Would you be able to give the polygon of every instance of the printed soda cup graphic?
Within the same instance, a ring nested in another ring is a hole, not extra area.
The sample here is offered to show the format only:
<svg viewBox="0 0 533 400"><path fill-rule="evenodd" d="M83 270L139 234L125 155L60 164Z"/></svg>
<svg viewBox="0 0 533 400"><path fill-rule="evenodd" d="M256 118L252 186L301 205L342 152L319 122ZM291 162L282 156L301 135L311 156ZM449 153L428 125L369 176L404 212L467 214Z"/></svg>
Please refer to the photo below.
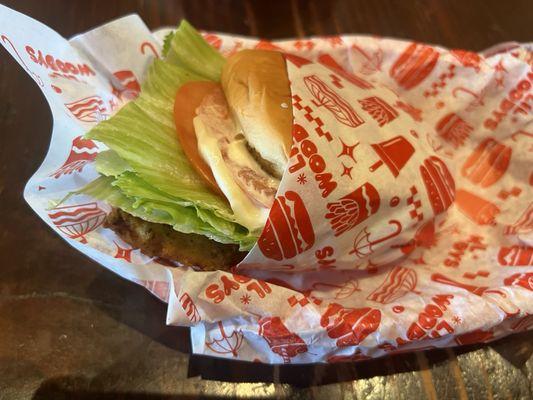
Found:
<svg viewBox="0 0 533 400"><path fill-rule="evenodd" d="M267 342L272 351L283 358L284 363L289 363L291 359L299 354L307 352L308 349L306 343L297 334L290 332L279 317L266 317L259 320L259 335L263 337Z"/></svg>
<svg viewBox="0 0 533 400"><path fill-rule="evenodd" d="M492 138L487 138L481 142L469 157L468 157L461 170L461 174L474 184L483 188L491 186L499 180L505 173L509 165L512 153L512 149L504 145Z"/></svg>
<svg viewBox="0 0 533 400"><path fill-rule="evenodd" d="M415 289L417 282L417 276L415 271L411 269L399 266L396 266L390 271L385 279L367 298L369 300L384 304L387 304L395 301L402 297L406 294Z"/></svg>
<svg viewBox="0 0 533 400"><path fill-rule="evenodd" d="M320 322L322 327L326 328L329 337L333 339L337 339L336 343L338 347L357 345L363 341L367 336L377 330L381 321L381 311L367 307L361 308L345 308L336 303L331 303L328 307L326 311L322 316Z"/></svg>
<svg viewBox="0 0 533 400"><path fill-rule="evenodd" d="M373 149L378 155L381 158L368 169L373 172L377 169L384 163L390 170L394 177L398 176L401 170L409 160L414 153L414 148L409 141L408 141L402 136L397 136L389 140L379 143L371 145Z"/></svg>
<svg viewBox="0 0 533 400"><path fill-rule="evenodd" d="M498 253L498 261L500 265L505 266L529 266L533 265L533 247L525 245L516 245L508 247L501 247Z"/></svg>
<svg viewBox="0 0 533 400"><path fill-rule="evenodd" d="M304 81L309 91L314 97L317 106L323 106L332 113L335 118L344 125L354 128L364 123L364 120L359 116L348 102L341 97L316 75L312 75L304 78Z"/></svg>
<svg viewBox="0 0 533 400"><path fill-rule="evenodd" d="M80 239L82 243L87 243L85 236L90 232L95 230L104 222L106 215L105 211L99 208L96 202L90 202L92 203L59 207L53 209L48 215L56 227L65 235L72 239Z"/></svg>
<svg viewBox="0 0 533 400"><path fill-rule="evenodd" d="M520 273L514 274L504 279L504 285L509 286L520 286L528 290L533 291L533 273Z"/></svg>
<svg viewBox="0 0 533 400"><path fill-rule="evenodd" d="M439 57L439 53L432 47L416 43L411 43L399 57L390 69L390 75L402 88L409 90L420 84L432 71L435 67Z"/></svg>
<svg viewBox="0 0 533 400"><path fill-rule="evenodd" d="M315 241L315 236L312 224L308 212L302 199L295 191L287 191L284 196L278 196L275 200L270 212L264 229L258 241L258 246L261 251L266 257L280 261L284 259L288 259L293 257L312 247Z"/></svg>
<svg viewBox="0 0 533 400"><path fill-rule="evenodd" d="M437 133L442 139L456 148L460 147L469 136L473 130L473 127L466 122L459 116L453 112L448 114L447 114L438 121L436 128Z"/></svg>
<svg viewBox="0 0 533 400"><path fill-rule="evenodd" d="M499 213L500 211L498 207L489 201L482 198L464 189L458 189L456 193L456 203L459 210L470 219L480 225L493 225L495 222L495 218Z"/></svg>
<svg viewBox="0 0 533 400"><path fill-rule="evenodd" d="M335 236L338 236L347 231L350 230L377 212L380 206L380 197L378 192L372 184L367 182L354 191L334 202L327 204L328 213L324 216L329 220Z"/></svg>
<svg viewBox="0 0 533 400"><path fill-rule="evenodd" d="M49 176L56 178L56 179L63 175L67 175L76 171L80 173L86 164L93 161L96 157L98 152L98 147L92 140L83 138L82 136L78 136L73 140L69 156L62 166Z"/></svg>
<svg viewBox="0 0 533 400"><path fill-rule="evenodd" d="M423 179L427 194L431 205L435 215L442 213L453 203L455 195L455 184L452 176L444 162L439 158L435 156L428 157L420 167L420 173Z"/></svg>
<svg viewBox="0 0 533 400"><path fill-rule="evenodd" d="M139 94L141 90L140 84L132 71L128 70L124 70L120 71L116 71L113 75L121 86L117 89L118 88L113 88L113 90L117 96L124 99L131 100L135 99Z"/></svg>

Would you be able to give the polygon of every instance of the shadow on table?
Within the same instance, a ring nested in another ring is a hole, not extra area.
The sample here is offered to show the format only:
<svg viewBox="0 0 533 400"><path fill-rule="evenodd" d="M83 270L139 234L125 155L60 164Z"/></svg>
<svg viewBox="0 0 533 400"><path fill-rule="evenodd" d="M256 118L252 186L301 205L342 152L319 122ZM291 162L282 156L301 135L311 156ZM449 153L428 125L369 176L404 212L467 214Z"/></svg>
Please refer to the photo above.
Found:
<svg viewBox="0 0 533 400"><path fill-rule="evenodd" d="M406 372L417 371L449 360L452 353L444 349L436 349L424 352L424 366L420 365L420 355L409 353L353 363L302 365L285 365L275 366L257 363L243 362L204 356L190 355L187 377L200 377L204 380L231 382L263 382L284 383L304 387L349 381ZM114 318L165 346L180 353L191 354L189 330L185 328L169 327L164 325L166 313L166 305L144 291L141 287L118 278L109 280L108 271L103 271L88 288L88 295L97 300L102 297L102 288L112 284L114 292L122 296L128 304L121 306L124 311L117 312L102 306L102 310ZM526 332L496 341L489 345L473 345L456 348L453 351L457 356L489 346L509 362L517 367L523 365L531 355L532 348L526 344L533 339L533 332ZM59 388L61 382L54 382L53 388ZM118 368L109 368L114 376ZM121 365L127 364L129 360L120 360Z"/></svg>
<svg viewBox="0 0 533 400"><path fill-rule="evenodd" d="M277 386L271 397L288 398L306 398L310 389L296 389L300 387L306 387L338 382L369 378L377 375L384 376L404 372L420 370L416 354L406 354L369 361L331 365L284 366L276 367L258 364L228 361L192 355L189 370L189 376L201 375L202 380L188 379L181 382L179 391L171 390L177 394L171 395L152 393L142 393L142 388L138 388L139 392L114 390L112 386L108 386L109 379L98 376L93 379L68 376L45 380L34 394L33 400L50 399L60 400L65 399L144 399L153 400L211 398L231 398L231 393L255 392L252 388L230 383L209 382L209 380L237 382L270 382L274 381L292 384L295 388ZM526 332L497 341L488 346L476 345L456 349L455 353L459 355L485 347L489 347L520 369L531 355L531 350L523 351L524 347L532 337L532 332ZM427 369L447 360L448 356L444 350L424 352L427 362ZM265 397L269 397L265 391Z"/></svg>

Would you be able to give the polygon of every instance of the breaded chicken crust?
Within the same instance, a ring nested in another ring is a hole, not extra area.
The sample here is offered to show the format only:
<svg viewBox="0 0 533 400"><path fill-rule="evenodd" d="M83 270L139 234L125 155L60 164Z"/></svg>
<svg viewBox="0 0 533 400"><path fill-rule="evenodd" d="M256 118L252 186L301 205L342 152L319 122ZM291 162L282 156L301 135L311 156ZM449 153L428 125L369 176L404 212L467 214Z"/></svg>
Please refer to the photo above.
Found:
<svg viewBox="0 0 533 400"><path fill-rule="evenodd" d="M151 257L159 257L173 261L185 266L207 270L228 270L240 262L247 253L240 252L237 245L219 243L201 235L177 232L170 225L148 222L118 209L114 208L105 220L105 226L113 230L126 242L135 248L139 248L143 253Z"/></svg>

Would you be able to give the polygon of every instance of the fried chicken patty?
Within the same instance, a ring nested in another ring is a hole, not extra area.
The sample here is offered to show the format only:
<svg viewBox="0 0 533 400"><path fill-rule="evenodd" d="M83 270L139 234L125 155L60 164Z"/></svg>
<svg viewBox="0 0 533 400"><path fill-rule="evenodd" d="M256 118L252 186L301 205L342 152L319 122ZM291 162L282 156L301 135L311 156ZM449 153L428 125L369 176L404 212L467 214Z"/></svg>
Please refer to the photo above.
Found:
<svg viewBox="0 0 533 400"><path fill-rule="evenodd" d="M177 262L182 265L207 270L228 270L242 260L247 253L238 250L238 245L224 244L211 240L204 236L195 234L187 234L176 231L170 225L148 222L118 209L114 208L105 220L105 226L113 230L126 242L135 248L140 248L143 253L152 257L159 257Z"/></svg>

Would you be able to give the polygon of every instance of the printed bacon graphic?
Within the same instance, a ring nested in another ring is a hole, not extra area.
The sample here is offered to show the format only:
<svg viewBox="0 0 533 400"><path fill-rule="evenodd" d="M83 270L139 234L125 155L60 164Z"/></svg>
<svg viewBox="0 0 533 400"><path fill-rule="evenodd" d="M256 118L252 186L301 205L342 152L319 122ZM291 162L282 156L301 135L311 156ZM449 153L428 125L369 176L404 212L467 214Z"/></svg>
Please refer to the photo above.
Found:
<svg viewBox="0 0 533 400"><path fill-rule="evenodd" d="M465 162L461 170L461 174L468 179L474 184L484 188L491 186L499 180L505 173L509 165L512 153L512 149L504 145L492 138L487 138L481 142Z"/></svg>
<svg viewBox="0 0 533 400"><path fill-rule="evenodd" d="M304 81L311 94L315 97L317 106L325 106L327 110L331 112L336 119L343 124L354 128L364 123L364 121L354 110L351 106L316 75L312 75L304 78Z"/></svg>
<svg viewBox="0 0 533 400"><path fill-rule="evenodd" d="M416 272L411 269L399 266L395 266L388 274L383 283L370 294L366 299L369 300L384 304L387 304L395 301L402 297L409 292L415 289L417 282L417 277Z"/></svg>
<svg viewBox="0 0 533 400"><path fill-rule="evenodd" d="M279 317L266 317L259 320L259 335L265 339L273 352L279 355L283 358L284 363L290 363L290 359L298 355L299 354L307 352L308 349L305 343L297 334L290 332Z"/></svg>
<svg viewBox="0 0 533 400"><path fill-rule="evenodd" d="M380 198L379 194L374 186L367 182L354 191L334 202L327 204L328 213L324 216L329 220L336 237L353 228L377 212L380 206Z"/></svg>
<svg viewBox="0 0 533 400"><path fill-rule="evenodd" d="M321 318L321 326L327 329L328 336L333 339L337 339L336 343L338 347L357 345L363 341L368 335L376 331L380 325L381 317L381 311L367 307L357 309L353 308L345 308L336 303L331 303Z"/></svg>
<svg viewBox="0 0 533 400"><path fill-rule="evenodd" d="M69 156L62 166L49 176L51 176L57 179L62 175L67 175L76 171L80 173L86 164L93 161L96 157L98 152L98 147L92 140L83 138L82 136L78 136L73 140Z"/></svg>
<svg viewBox="0 0 533 400"><path fill-rule="evenodd" d="M65 105L75 118L83 122L98 122L101 120L103 120L106 115L106 109L105 104L103 100L100 96L95 95L93 96L87 97L70 103L66 103Z"/></svg>
<svg viewBox="0 0 533 400"><path fill-rule="evenodd" d="M378 97L373 96L358 101L364 110L370 114L371 116L378 124L381 127L398 117L398 112L394 108Z"/></svg>
<svg viewBox="0 0 533 400"><path fill-rule="evenodd" d="M533 265L533 247L525 245L514 245L516 246L505 247L501 247L498 253L498 261L500 265L505 266L529 266Z"/></svg>
<svg viewBox="0 0 533 400"><path fill-rule="evenodd" d="M72 239L80 239L82 243L86 243L85 235L99 227L105 220L106 214L103 210L99 208L96 202L91 202L91 203L54 208L48 215L56 227L65 235Z"/></svg>
<svg viewBox="0 0 533 400"><path fill-rule="evenodd" d="M439 136L455 148L460 147L469 136L473 130L473 127L456 114L452 112L440 119L436 126L436 130Z"/></svg>
<svg viewBox="0 0 533 400"><path fill-rule="evenodd" d="M439 53L431 47L421 44L413 43L406 48L393 65L390 70L390 76L402 87L408 90L413 88L420 84L432 71L435 67L439 57Z"/></svg>

